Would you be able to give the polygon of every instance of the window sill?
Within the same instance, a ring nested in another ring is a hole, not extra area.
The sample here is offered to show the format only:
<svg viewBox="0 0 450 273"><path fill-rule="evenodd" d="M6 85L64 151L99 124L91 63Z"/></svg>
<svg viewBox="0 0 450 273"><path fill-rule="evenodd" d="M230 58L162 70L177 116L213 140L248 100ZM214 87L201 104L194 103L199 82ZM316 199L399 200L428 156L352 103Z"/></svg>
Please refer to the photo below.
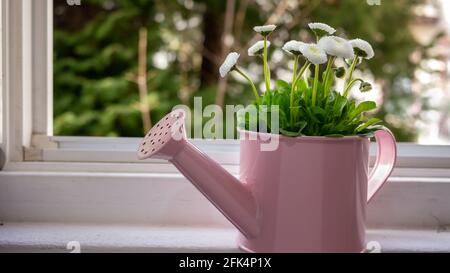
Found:
<svg viewBox="0 0 450 273"><path fill-rule="evenodd" d="M80 242L81 252L240 252L235 243L236 231L231 228L203 228L187 226L183 227L126 226L118 225L81 225L29 223L4 223L0 228L0 252L71 252L66 247L68 242L75 241ZM375 241L381 245L381 252L450 252L450 231L422 230L374 229L367 232L367 242Z"/></svg>
<svg viewBox="0 0 450 273"><path fill-rule="evenodd" d="M81 137L51 137L47 140L58 147L54 147L42 148L42 161L73 162L106 162L115 163L119 162L134 163L143 163L137 159L136 152L141 138L135 138ZM446 168L450 167L450 146L440 145L421 145L410 143L398 143L398 154L396 167L407 168ZM239 160L239 140L213 140L191 139L192 143L220 164L238 164ZM374 142L370 151L373 162L376 152L376 146ZM159 160L148 160L145 162L150 162L159 163L164 162Z"/></svg>
<svg viewBox="0 0 450 273"><path fill-rule="evenodd" d="M55 164L50 163L26 163L22 170L0 171L0 220L6 222L95 223L121 223L129 225L172 226L201 226L227 228L232 227L218 210L179 173L163 172L144 173L136 172L100 172L92 170L88 172L72 171L46 171L43 166ZM367 207L367 223L369 228L421 229L426 228L441 230L445 229L450 221L448 210L450 206L450 178L437 176L425 177L392 176L380 192ZM33 164L36 169L30 171L29 164ZM66 163L71 166L77 163Z"/></svg>

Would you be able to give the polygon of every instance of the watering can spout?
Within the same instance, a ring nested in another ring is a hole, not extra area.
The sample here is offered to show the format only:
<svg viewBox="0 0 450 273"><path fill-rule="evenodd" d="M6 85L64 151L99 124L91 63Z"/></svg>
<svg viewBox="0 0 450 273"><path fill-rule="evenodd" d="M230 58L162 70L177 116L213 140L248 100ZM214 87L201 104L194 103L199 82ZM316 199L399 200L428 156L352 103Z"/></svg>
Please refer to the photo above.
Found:
<svg viewBox="0 0 450 273"><path fill-rule="evenodd" d="M169 161L217 208L233 224L237 227L242 234L249 238L255 237L259 231L257 219L258 208L254 197L250 189L221 166L198 149L186 139L184 123L184 112L181 110L175 110L159 121L148 133L140 145L138 152L139 159L154 158L164 159Z"/></svg>
<svg viewBox="0 0 450 273"><path fill-rule="evenodd" d="M174 158L170 160L177 168L182 173L229 219L240 231L248 237L252 237L257 234L258 228L256 220L257 208L254 198L250 190L236 178L221 166L199 150L190 143L186 141L186 145Z"/></svg>

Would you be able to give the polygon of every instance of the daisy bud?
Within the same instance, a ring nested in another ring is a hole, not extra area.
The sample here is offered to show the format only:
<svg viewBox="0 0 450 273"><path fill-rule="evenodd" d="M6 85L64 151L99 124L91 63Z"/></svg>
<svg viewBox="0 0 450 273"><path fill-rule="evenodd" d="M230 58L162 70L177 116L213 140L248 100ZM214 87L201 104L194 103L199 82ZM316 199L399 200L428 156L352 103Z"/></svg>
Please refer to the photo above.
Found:
<svg viewBox="0 0 450 273"><path fill-rule="evenodd" d="M361 82L360 86L359 88L361 92L367 92L371 90L372 90L372 85L370 83L366 82Z"/></svg>
<svg viewBox="0 0 450 273"><path fill-rule="evenodd" d="M230 52L221 66L220 65L219 71L222 78L226 76L231 70L233 70L238 60L240 55L239 54L235 52L231 52L231 54Z"/></svg>
<svg viewBox="0 0 450 273"><path fill-rule="evenodd" d="M338 67L340 68L336 68L335 71L335 76L338 78L343 78L345 74L345 72L346 72L344 67Z"/></svg>

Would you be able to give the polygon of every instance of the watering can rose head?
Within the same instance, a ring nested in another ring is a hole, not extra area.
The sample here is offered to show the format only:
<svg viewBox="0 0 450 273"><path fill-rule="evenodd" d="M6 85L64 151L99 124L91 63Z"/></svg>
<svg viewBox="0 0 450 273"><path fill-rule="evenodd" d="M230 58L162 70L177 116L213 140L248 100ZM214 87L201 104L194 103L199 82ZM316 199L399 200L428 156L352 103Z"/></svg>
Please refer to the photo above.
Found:
<svg viewBox="0 0 450 273"><path fill-rule="evenodd" d="M372 85L360 78L354 78L353 74L364 59L368 60L374 57L374 50L368 42L361 39L348 40L335 35L336 29L324 23L311 23L307 25L315 38L316 43L308 43L301 41L293 40L286 42L282 48L294 61L292 79L289 83L281 80L275 81L275 86L271 86L271 75L268 60L269 38L271 33L277 29L275 25L260 26L254 27L254 31L262 36L262 40L258 41L248 49L248 55L261 57L263 65L264 83L265 90L258 90L253 80L238 64L239 55L236 51L229 54L220 68L220 75L224 77L231 72L235 72L248 81L255 99L251 105L258 109L252 120L251 113L238 115L238 123L244 130L255 130L262 132L261 127L269 133L280 134L293 137L305 135L310 136L324 136L337 137L351 135L369 135L379 129L381 120L367 117L366 112L376 109L376 103L372 101L357 102L350 94L354 86L359 86L359 92L367 92L372 90ZM261 119L259 113L264 112L267 116L267 109L277 109L277 115L269 115L267 119ZM275 121L269 120L273 116L277 118L277 130L272 130L270 124ZM343 88L338 91L336 82L341 78L343 82ZM341 59L340 63L345 63L343 67L334 67L337 59Z"/></svg>

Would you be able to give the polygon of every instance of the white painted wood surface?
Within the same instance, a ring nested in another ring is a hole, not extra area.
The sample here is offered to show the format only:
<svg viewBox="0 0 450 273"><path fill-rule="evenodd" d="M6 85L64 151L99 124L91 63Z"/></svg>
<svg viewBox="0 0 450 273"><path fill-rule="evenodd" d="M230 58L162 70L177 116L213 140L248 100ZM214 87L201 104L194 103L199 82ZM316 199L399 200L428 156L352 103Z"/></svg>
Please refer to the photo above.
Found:
<svg viewBox="0 0 450 273"><path fill-rule="evenodd" d="M68 253L72 251L66 248L69 242L79 244L81 252L240 252L235 242L236 230L228 228L203 228L188 226L136 226L114 225L93 225L26 223L5 223L0 228L0 252L59 252ZM379 252L450 252L450 232L446 231L426 230L408 230L379 229L367 231L367 246L380 245Z"/></svg>
<svg viewBox="0 0 450 273"><path fill-rule="evenodd" d="M32 134L53 136L53 1L45 0L27 0L31 2L32 14L31 20L32 42L32 54L31 58L32 80Z"/></svg>
<svg viewBox="0 0 450 273"><path fill-rule="evenodd" d="M43 148L43 161L72 162L110 162L143 163L137 159L136 153L140 138L117 138L95 137L50 137L51 141L57 143L58 148ZM443 168L450 169L450 146L436 145L420 145L408 143L398 143L398 155L396 167L407 168ZM193 144L197 146L221 164L232 164L237 165L239 161L239 140L203 140L193 139ZM371 151L370 150L372 162L376 153L376 145L372 142ZM151 160L148 162L162 162L155 160Z"/></svg>
<svg viewBox="0 0 450 273"><path fill-rule="evenodd" d="M24 46L28 38L29 32L24 31L25 26L30 22L23 16L29 15L30 9L24 8L22 0L15 1L7 0L2 0L2 39L3 45L2 52L3 60L2 64L3 78L2 86L3 98L3 124L4 146L7 157L10 161L20 161L23 159L22 154L22 148L26 142L30 140L31 134L30 125L31 121L26 120L27 117L31 119L31 115L30 108L26 109L24 107L30 105L26 96L30 91L27 87L26 83L31 81L29 71L25 67L26 63L30 65L29 58L30 57L29 46L30 41L28 39L28 46Z"/></svg>
<svg viewBox="0 0 450 273"><path fill-rule="evenodd" d="M150 225L185 225L231 227L227 220L179 173L115 173L93 172L8 172L0 172L0 218L4 221L52 222L111 223L145 224ZM393 177L368 206L367 219L369 227L386 228L421 228L444 229L450 222L450 178L421 178Z"/></svg>

